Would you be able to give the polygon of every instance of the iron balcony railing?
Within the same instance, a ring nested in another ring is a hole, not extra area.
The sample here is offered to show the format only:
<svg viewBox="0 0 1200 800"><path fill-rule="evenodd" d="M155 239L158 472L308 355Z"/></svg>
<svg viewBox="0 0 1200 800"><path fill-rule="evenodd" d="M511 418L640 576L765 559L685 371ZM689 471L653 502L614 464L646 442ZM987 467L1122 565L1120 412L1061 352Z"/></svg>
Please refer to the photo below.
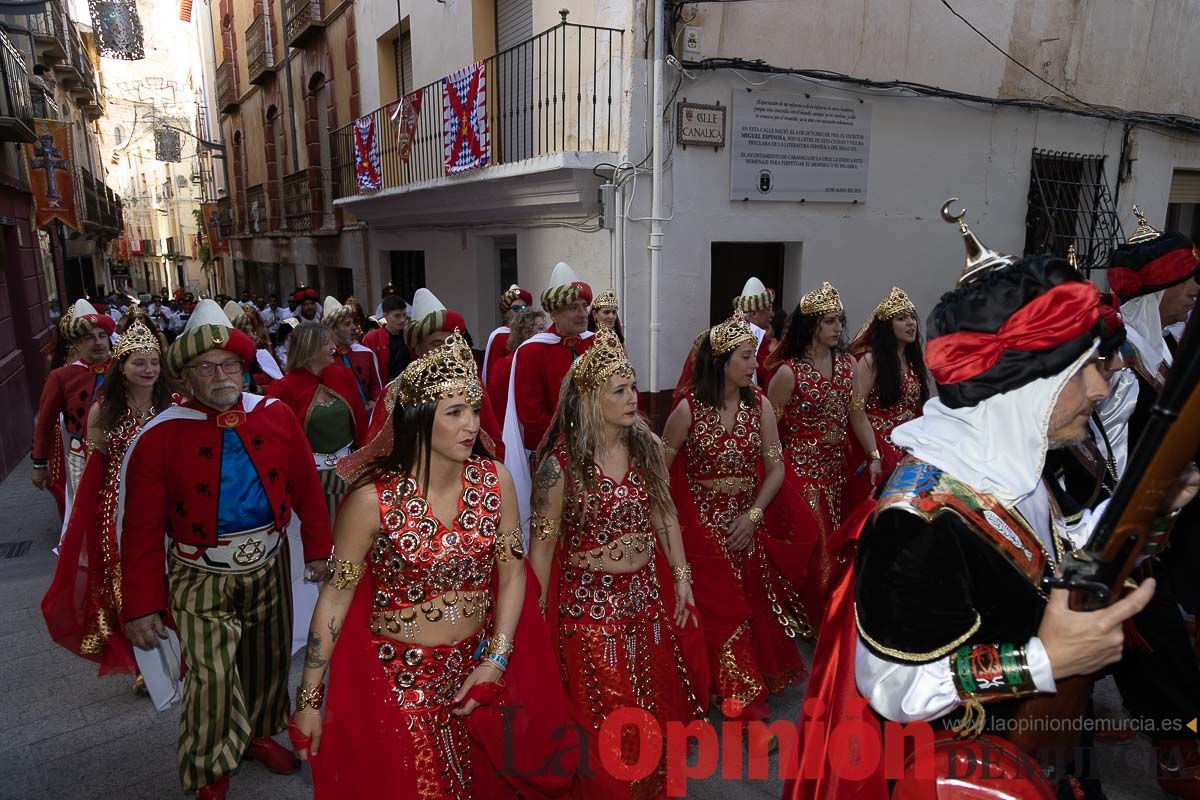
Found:
<svg viewBox="0 0 1200 800"><path fill-rule="evenodd" d="M325 27L321 0L285 0L284 5L286 24L286 40L290 46L301 46Z"/></svg>
<svg viewBox="0 0 1200 800"><path fill-rule="evenodd" d="M563 22L530 39L485 59L486 110L491 150L489 167L559 152L613 152L621 150L621 103L623 95L623 30L569 23L562 11ZM397 126L391 119L396 102L371 112L379 145L382 189L444 177L443 80L419 88L421 102L407 162L398 153ZM354 123L331 131L335 199L361 193L356 179Z"/></svg>
<svg viewBox="0 0 1200 800"><path fill-rule="evenodd" d="M260 13L246 30L246 39L249 82L255 85L267 83L273 76L272 66L273 62L269 32L266 22L268 18L266 13Z"/></svg>
<svg viewBox="0 0 1200 800"><path fill-rule="evenodd" d="M235 226L233 212L232 203L229 197L225 197L218 200L218 213L217 217L218 231L222 239L227 240L233 236L235 231Z"/></svg>
<svg viewBox="0 0 1200 800"><path fill-rule="evenodd" d="M215 74L218 105L221 113L230 113L238 108L238 97L237 76L234 62L226 60L218 67Z"/></svg>
<svg viewBox="0 0 1200 800"><path fill-rule="evenodd" d="M28 20L29 29L45 48L45 56L50 59L64 59L68 57L69 49L67 32L69 23L64 9L61 3L54 0L49 3L46 11L36 14L29 15Z"/></svg>
<svg viewBox="0 0 1200 800"><path fill-rule="evenodd" d="M283 201L284 213L284 226L287 231L307 231L313 229L312 210L309 175L309 170L305 169L284 177L283 183L284 197Z"/></svg>
<svg viewBox="0 0 1200 800"><path fill-rule="evenodd" d="M3 86L0 92L0 141L31 142L36 140L33 128L33 110L27 69L23 57L12 44L6 34L0 29L0 71L2 75Z"/></svg>
<svg viewBox="0 0 1200 800"><path fill-rule="evenodd" d="M238 215L243 221L243 232L251 234L261 234L267 231L268 214L266 192L263 183L246 189L246 213Z"/></svg>

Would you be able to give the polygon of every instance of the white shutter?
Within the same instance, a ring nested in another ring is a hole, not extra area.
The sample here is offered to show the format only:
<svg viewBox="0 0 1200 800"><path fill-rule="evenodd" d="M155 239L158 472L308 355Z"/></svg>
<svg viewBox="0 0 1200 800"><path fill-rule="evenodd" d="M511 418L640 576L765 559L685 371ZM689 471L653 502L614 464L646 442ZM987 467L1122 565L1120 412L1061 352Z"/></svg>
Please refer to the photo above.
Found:
<svg viewBox="0 0 1200 800"><path fill-rule="evenodd" d="M497 51L501 52L526 40L532 38L533 30L533 9L532 0L495 0Z"/></svg>
<svg viewBox="0 0 1200 800"><path fill-rule="evenodd" d="M1173 174L1170 189L1169 202L1175 204L1200 204L1200 171L1176 170Z"/></svg>

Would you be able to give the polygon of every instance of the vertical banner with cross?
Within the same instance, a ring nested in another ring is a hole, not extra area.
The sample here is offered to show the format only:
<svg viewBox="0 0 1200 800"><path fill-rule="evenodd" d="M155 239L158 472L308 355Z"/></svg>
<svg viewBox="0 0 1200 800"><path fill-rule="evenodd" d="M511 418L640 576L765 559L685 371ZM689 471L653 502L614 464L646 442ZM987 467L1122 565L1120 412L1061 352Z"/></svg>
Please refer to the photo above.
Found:
<svg viewBox="0 0 1200 800"><path fill-rule="evenodd" d="M66 123L43 119L34 119L34 128L37 139L34 143L24 145L29 170L31 191L35 206L35 226L42 227L56 219L75 230L80 230L75 202L74 171L71 162L70 129Z"/></svg>
<svg viewBox="0 0 1200 800"><path fill-rule="evenodd" d="M396 125L397 149L397 154L402 165L407 165L411 154L425 90L419 89L407 95L397 102L391 114L391 120Z"/></svg>
<svg viewBox="0 0 1200 800"><path fill-rule="evenodd" d="M486 109L486 82L484 62L478 62L457 71L443 80L443 129L445 170L450 175L488 166L490 160L491 150Z"/></svg>
<svg viewBox="0 0 1200 800"><path fill-rule="evenodd" d="M380 152L374 116L357 118L353 124L353 137L355 157L355 171L358 188L362 191L375 191L382 188Z"/></svg>
<svg viewBox="0 0 1200 800"><path fill-rule="evenodd" d="M219 204L215 202L201 203L201 211L204 224L204 234L209 244L210 254L214 257L229 252L228 245L221 235L219 230L220 212Z"/></svg>

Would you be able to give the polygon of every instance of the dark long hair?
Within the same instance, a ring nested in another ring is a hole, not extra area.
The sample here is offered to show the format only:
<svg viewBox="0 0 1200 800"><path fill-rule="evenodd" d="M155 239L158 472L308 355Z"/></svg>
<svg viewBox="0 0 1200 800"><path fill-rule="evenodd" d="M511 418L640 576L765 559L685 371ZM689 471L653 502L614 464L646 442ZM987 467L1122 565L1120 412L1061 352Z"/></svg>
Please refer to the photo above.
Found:
<svg viewBox="0 0 1200 800"><path fill-rule="evenodd" d="M787 333L776 352L779 364L789 359L807 357L814 337L825 314L804 314L801 310L801 305L797 305L789 318L787 325ZM832 349L836 352L844 352L846 348L845 335L845 319L843 314L843 327L842 336Z"/></svg>
<svg viewBox="0 0 1200 800"><path fill-rule="evenodd" d="M110 431L128 410L128 394L123 372L123 368L130 358L144 353L131 351L112 361L102 385L103 395L100 406L99 423L103 430ZM151 403L156 413L163 411L171 402L171 393L165 360L160 354L160 373L151 390Z"/></svg>
<svg viewBox="0 0 1200 800"><path fill-rule="evenodd" d="M871 325L868 336L876 375L874 388L880 407L887 408L895 406L900 400L902 384L905 376L902 372L901 361L897 351L898 341L894 334L893 320L876 320ZM922 339L918 322L917 338L912 343L905 345L904 352L905 358L916 376L920 386L919 406L930 398L928 373L924 363Z"/></svg>
<svg viewBox="0 0 1200 800"><path fill-rule="evenodd" d="M725 369L733 354L740 348L735 348L719 356L714 354L709 336L704 335L696 353L691 383L693 392L699 401L720 410L723 403L725 388ZM752 406L755 400L755 391L750 385L739 390L740 400Z"/></svg>
<svg viewBox="0 0 1200 800"><path fill-rule="evenodd" d="M587 330L594 333L599 331L599 324L595 316L595 309L590 309L588 315ZM623 331L623 327L619 313L618 314L613 329L621 343L624 344L625 340Z"/></svg>

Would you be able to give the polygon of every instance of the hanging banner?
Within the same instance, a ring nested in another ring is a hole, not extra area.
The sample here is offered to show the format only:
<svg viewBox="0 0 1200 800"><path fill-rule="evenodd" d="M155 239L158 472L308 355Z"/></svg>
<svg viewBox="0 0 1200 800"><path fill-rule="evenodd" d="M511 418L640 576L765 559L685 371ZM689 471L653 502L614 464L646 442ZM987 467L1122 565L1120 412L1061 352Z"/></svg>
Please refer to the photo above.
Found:
<svg viewBox="0 0 1200 800"><path fill-rule="evenodd" d="M154 130L155 150L155 157L157 161L179 163L181 162L181 137L179 132L164 126L159 126Z"/></svg>
<svg viewBox="0 0 1200 800"><path fill-rule="evenodd" d="M411 154L425 90L421 89L407 95L396 104L390 118L397 128L397 153L402 165L407 165Z"/></svg>
<svg viewBox="0 0 1200 800"><path fill-rule="evenodd" d="M98 34L97 41L101 56L123 60L139 60L145 57L142 27L135 3L131 0L90 0L89 6L93 29Z"/></svg>
<svg viewBox="0 0 1200 800"><path fill-rule="evenodd" d="M361 191L375 191L382 188L381 168L379 147L374 116L369 116L356 119L353 124L353 134L355 153L355 167L357 184Z"/></svg>
<svg viewBox="0 0 1200 800"><path fill-rule="evenodd" d="M122 261L127 261L130 257L130 252L129 241L126 237L122 236L114 240L113 247L113 254L115 259Z"/></svg>
<svg viewBox="0 0 1200 800"><path fill-rule="evenodd" d="M76 231L80 229L75 205L74 178L73 166L70 162L71 147L70 130L66 123L43 119L34 119L36 142L24 145L30 176L30 187L35 206L35 227L42 227L57 219Z"/></svg>
<svg viewBox="0 0 1200 800"><path fill-rule="evenodd" d="M485 66L483 62L477 62L454 73L443 80L443 136L445 144L444 157L445 169L448 174L455 174L488 166L491 148L486 111L486 91Z"/></svg>
<svg viewBox="0 0 1200 800"><path fill-rule="evenodd" d="M208 242L211 255L215 257L229 252L228 245L221 236L219 228L220 211L218 202L210 202L201 204L205 235Z"/></svg>

